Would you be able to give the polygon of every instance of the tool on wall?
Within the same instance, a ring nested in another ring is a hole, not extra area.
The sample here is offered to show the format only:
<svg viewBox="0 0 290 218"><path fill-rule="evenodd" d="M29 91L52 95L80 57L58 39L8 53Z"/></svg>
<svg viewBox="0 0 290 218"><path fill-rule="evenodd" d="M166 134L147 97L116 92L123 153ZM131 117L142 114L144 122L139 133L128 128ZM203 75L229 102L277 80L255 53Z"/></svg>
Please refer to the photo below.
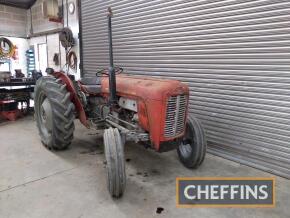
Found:
<svg viewBox="0 0 290 218"><path fill-rule="evenodd" d="M69 70L69 69L76 70L77 68L77 56L75 52L70 50L72 49L72 48L75 44L74 37L73 39L73 34L70 28L66 27L64 27L59 34L59 39L61 43L61 45L65 48L66 56L66 63L64 67L67 67L67 74Z"/></svg>
<svg viewBox="0 0 290 218"><path fill-rule="evenodd" d="M57 66L59 65L59 54L57 53L55 53L53 59L54 64Z"/></svg>
<svg viewBox="0 0 290 218"><path fill-rule="evenodd" d="M73 47L75 44L74 37L73 39L73 34L70 28L65 27L60 31L59 35L59 39L60 41L62 46L66 49Z"/></svg>
<svg viewBox="0 0 290 218"><path fill-rule="evenodd" d="M12 57L14 60L18 61L19 59L19 55L18 48L15 44L14 49L14 51Z"/></svg>
<svg viewBox="0 0 290 218"><path fill-rule="evenodd" d="M3 37L1 38L0 39L0 57L2 57L11 58L14 54L15 50L15 46L13 44L9 39Z"/></svg>
<svg viewBox="0 0 290 218"><path fill-rule="evenodd" d="M72 69L76 70L77 66L77 57L75 52L74 51L70 51L68 54L67 59L68 67L70 67Z"/></svg>

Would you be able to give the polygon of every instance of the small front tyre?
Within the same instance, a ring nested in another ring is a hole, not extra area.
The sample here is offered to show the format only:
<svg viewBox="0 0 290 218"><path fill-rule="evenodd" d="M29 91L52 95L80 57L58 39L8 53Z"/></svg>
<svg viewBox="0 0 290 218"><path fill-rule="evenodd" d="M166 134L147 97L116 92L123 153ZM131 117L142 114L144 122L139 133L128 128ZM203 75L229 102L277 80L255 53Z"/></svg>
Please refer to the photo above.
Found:
<svg viewBox="0 0 290 218"><path fill-rule="evenodd" d="M180 141L177 150L178 155L180 160L186 168L197 168L201 165L204 160L206 152L207 146L204 130L200 122L195 118L191 116L189 116L187 121L186 128L186 132L184 136Z"/></svg>
<svg viewBox="0 0 290 218"><path fill-rule="evenodd" d="M107 177L107 183L108 189L112 197L118 198L121 197L124 192L126 184L125 164L124 155L124 149L122 139L121 137L118 129L117 129L110 128L105 130L104 135L104 140L105 154L107 165L106 163Z"/></svg>

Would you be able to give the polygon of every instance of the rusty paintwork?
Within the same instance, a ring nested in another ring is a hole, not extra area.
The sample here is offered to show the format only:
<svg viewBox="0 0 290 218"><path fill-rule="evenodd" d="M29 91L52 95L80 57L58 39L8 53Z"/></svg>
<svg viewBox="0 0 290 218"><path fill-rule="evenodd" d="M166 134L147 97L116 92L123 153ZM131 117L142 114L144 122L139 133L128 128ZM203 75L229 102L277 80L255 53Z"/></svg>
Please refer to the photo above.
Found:
<svg viewBox="0 0 290 218"><path fill-rule="evenodd" d="M137 100L138 104L138 108L139 124L144 130L149 132L150 138L155 150L159 150L161 142L170 141L181 136L185 133L181 133L181 134L172 138L168 138L164 137L164 129L166 114L167 100L169 96L174 96L182 94L189 95L189 89L187 85L175 80L167 80L150 77L146 77L126 75L117 75L116 80L117 96L122 96ZM72 103L74 103L79 116L81 123L87 127L89 127L86 114L72 82L69 77L64 74L59 72L52 73L56 78L60 78L64 84L67 84L67 89L71 94ZM102 96L107 99L109 95L109 81L107 76L101 78L101 93L86 93L92 95ZM81 90L86 92L80 82Z"/></svg>
<svg viewBox="0 0 290 218"><path fill-rule="evenodd" d="M81 123L88 128L89 128L89 124L87 120L87 117L81 102L77 95L74 85L70 78L68 76L61 72L55 72L51 74L57 78L62 80L63 84L66 84L66 89L70 92L71 96L71 100L74 104L77 112L78 112L78 117Z"/></svg>
<svg viewBox="0 0 290 218"><path fill-rule="evenodd" d="M150 133L150 139L155 148L158 152L160 146L160 142L169 141L173 140L173 139L183 135L185 133L181 133L180 135L173 138L165 138L163 132L165 123L166 115L166 106L168 97L182 94L189 95L189 89L187 85L175 80L167 80L150 77L146 77L126 75L117 75L116 80L117 96L121 96L126 97L137 100L138 104L138 109L139 123L142 128ZM109 92L109 84L108 77L103 77L101 81L102 93L103 95L108 96Z"/></svg>

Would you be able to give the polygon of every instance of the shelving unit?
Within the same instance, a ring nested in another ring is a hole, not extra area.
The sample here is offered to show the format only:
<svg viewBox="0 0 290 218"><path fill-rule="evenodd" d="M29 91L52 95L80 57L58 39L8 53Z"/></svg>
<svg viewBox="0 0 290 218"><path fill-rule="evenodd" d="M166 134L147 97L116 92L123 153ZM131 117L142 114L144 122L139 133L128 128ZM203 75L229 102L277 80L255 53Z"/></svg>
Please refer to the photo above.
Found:
<svg viewBox="0 0 290 218"><path fill-rule="evenodd" d="M32 71L35 70L35 55L34 50L35 49L31 48L26 51L27 65L27 73L28 75L26 76L30 77L32 75Z"/></svg>

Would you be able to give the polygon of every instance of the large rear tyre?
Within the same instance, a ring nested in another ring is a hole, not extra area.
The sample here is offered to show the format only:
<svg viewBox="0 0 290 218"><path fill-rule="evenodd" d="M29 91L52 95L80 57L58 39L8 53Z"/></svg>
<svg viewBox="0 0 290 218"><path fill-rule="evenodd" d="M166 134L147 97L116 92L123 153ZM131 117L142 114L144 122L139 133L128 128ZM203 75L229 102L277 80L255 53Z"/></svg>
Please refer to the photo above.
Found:
<svg viewBox="0 0 290 218"><path fill-rule="evenodd" d="M117 129L110 128L105 130L104 135L104 140L105 154L107 165L106 163L107 177L107 183L108 189L112 197L118 198L121 197L124 192L126 184L125 164L124 155L124 149L121 137L119 132L118 129Z"/></svg>
<svg viewBox="0 0 290 218"><path fill-rule="evenodd" d="M186 168L197 168L201 165L204 160L206 152L207 146L204 130L200 122L195 118L189 115L186 127L186 132L184 136L180 141L179 147L177 148L177 152L180 160Z"/></svg>
<svg viewBox="0 0 290 218"><path fill-rule="evenodd" d="M70 145L73 138L74 126L74 105L70 99L70 93L66 90L66 85L61 83L61 80L53 77L41 77L37 82L35 89L35 116L40 137L42 142L48 149L61 150L66 149Z"/></svg>

